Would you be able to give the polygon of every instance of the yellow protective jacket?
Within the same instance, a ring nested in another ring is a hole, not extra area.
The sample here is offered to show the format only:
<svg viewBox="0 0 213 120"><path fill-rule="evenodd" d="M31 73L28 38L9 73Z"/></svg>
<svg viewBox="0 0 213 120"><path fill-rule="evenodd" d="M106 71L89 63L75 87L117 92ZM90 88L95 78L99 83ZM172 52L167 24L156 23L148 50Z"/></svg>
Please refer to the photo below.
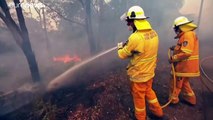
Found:
<svg viewBox="0 0 213 120"><path fill-rule="evenodd" d="M129 76L131 81L136 82L146 82L155 76L155 71L157 58L158 46L158 36L156 32L154 30L150 29L148 30L139 30L131 34L129 38L128 37L128 42L123 48L118 50L118 55L121 59L130 58L130 62L128 66L127 67L127 73Z"/></svg>
<svg viewBox="0 0 213 120"><path fill-rule="evenodd" d="M178 35L179 39L176 46L174 51L174 55L172 57L173 60L177 62L175 66L176 76L181 77L196 77L200 76L199 65L199 42L197 37L194 31L190 31L186 32L182 32L179 36Z"/></svg>

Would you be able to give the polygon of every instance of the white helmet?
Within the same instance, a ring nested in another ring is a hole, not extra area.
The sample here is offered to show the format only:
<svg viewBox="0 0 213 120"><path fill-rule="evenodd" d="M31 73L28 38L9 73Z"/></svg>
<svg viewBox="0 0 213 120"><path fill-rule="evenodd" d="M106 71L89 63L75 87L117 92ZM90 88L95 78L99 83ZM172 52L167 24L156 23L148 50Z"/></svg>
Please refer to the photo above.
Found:
<svg viewBox="0 0 213 120"><path fill-rule="evenodd" d="M177 18L174 20L174 24L173 27L175 27L187 24L192 22L194 21L189 21L188 18L185 17L185 16L181 16Z"/></svg>
<svg viewBox="0 0 213 120"><path fill-rule="evenodd" d="M139 6L133 6L130 8L129 9L127 13L127 17L130 19L146 19L147 18L144 13L144 10Z"/></svg>

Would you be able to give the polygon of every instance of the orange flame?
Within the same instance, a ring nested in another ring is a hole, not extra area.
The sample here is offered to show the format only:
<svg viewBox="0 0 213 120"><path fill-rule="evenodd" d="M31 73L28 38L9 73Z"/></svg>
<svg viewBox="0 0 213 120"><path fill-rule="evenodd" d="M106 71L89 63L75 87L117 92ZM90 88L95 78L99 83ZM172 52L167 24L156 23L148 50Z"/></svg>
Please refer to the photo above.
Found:
<svg viewBox="0 0 213 120"><path fill-rule="evenodd" d="M68 63L73 61L74 62L79 62L82 60L77 56L76 55L72 57L69 55L63 55L65 56L53 57L53 61L55 62L59 62Z"/></svg>

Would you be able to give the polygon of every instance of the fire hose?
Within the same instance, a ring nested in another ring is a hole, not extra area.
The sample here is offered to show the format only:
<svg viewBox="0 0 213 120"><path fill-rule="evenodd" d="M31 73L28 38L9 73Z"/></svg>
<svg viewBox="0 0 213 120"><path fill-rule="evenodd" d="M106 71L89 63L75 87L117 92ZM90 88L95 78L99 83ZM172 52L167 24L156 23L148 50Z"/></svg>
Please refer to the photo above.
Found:
<svg viewBox="0 0 213 120"><path fill-rule="evenodd" d="M170 104L172 100L172 96L174 95L176 87L176 77L174 65L175 64L171 63L171 67L173 78L173 87L172 94L169 98L169 101L165 104L160 107L163 108L164 108ZM169 48L168 53L169 60L171 57L171 51Z"/></svg>
<svg viewBox="0 0 213 120"><path fill-rule="evenodd" d="M210 78L206 73L203 68L202 63L208 59L213 58L213 56L208 56L210 57L203 58L200 62L200 69L203 74L209 82L213 84L213 79ZM176 79L174 65L172 62L171 66L173 75L173 87L172 96L173 96L175 91L176 85ZM204 0L201 0L199 13L198 20L198 29L200 25L200 23L202 12L203 7L204 3ZM206 85L202 76L201 74L200 78L202 83L208 90L212 92L212 90ZM170 95L169 101L164 105L162 105L162 108L164 108L170 104L172 100L172 98ZM168 54L169 59L171 55L171 50L169 49ZM199 32L199 28L197 32L198 34Z"/></svg>
<svg viewBox="0 0 213 120"><path fill-rule="evenodd" d="M211 56L203 58L200 62L200 69L203 74L206 78L207 80L213 84L213 79L210 78L206 73L203 68L202 63L208 59L213 58L213 56ZM202 15L202 11L204 6L204 0L201 0L199 13L198 20L198 25L197 23L198 27L199 28ZM202 76L201 74L200 78L203 85L211 92L213 92L206 84L204 81L203 77ZM199 34L199 29L197 29L197 33Z"/></svg>
<svg viewBox="0 0 213 120"><path fill-rule="evenodd" d="M203 58L200 63L200 69L203 74L209 81L210 82L213 84L213 80L207 75L202 66L202 62L203 64L205 60L206 61L208 59L213 58L213 56L208 56L210 57Z"/></svg>
<svg viewBox="0 0 213 120"><path fill-rule="evenodd" d="M172 95L170 96L169 101L165 104L160 107L163 108L164 108L170 104L172 100L172 97L171 96L173 96L176 88L176 78L174 65L175 64L171 63L171 68L173 76L173 86ZM213 84L213 80L207 75L203 68L202 63L208 59L213 58L213 56L208 56L210 57L203 58L200 63L200 69L203 74L207 79L208 80ZM201 81L210 92L212 90L205 84L203 78L202 80L202 75L201 77ZM169 48L168 52L168 56L170 59L171 55L171 51Z"/></svg>
<svg viewBox="0 0 213 120"><path fill-rule="evenodd" d="M203 74L209 82L213 84L213 81L207 74L204 70L202 64L208 59L213 58L213 56L208 56L210 57L206 57L201 60L200 65L200 69ZM207 91L213 92L208 86L207 84L206 86L206 82L205 84L204 80L202 76L200 76L201 81L204 86L209 90Z"/></svg>

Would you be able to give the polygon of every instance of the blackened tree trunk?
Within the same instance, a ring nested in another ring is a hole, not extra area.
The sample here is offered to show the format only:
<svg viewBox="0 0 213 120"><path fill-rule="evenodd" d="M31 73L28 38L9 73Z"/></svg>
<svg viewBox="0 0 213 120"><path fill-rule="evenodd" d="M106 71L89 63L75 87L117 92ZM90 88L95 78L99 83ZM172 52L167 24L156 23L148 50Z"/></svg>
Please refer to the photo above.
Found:
<svg viewBox="0 0 213 120"><path fill-rule="evenodd" d="M100 9L98 13L99 13L98 16L98 29L97 34L98 32L97 37L97 42L96 40L97 50L102 50L102 48L101 44L103 41L102 42L103 38L102 39L103 35L102 35L104 30L103 27L104 29L103 22L103 16L104 10L103 12L104 8L104 4L103 6L104 2L105 1L100 0L99 2L98 0L98 4L100 8Z"/></svg>
<svg viewBox="0 0 213 120"><path fill-rule="evenodd" d="M52 56L51 52L51 48L49 39L47 29L46 16L45 12L45 8L42 8L43 20L42 19L44 28L43 29L45 37L46 44L47 50L50 55L49 57L51 58Z"/></svg>
<svg viewBox="0 0 213 120"><path fill-rule="evenodd" d="M35 11L36 11L39 16L39 21L40 25L43 30L44 35L44 39L46 42L46 47L49 57L48 55L48 59L51 59L52 55L50 43L47 30L47 26L46 17L45 8L44 7L40 9L39 9L34 6ZM32 2L35 3L35 1Z"/></svg>
<svg viewBox="0 0 213 120"><path fill-rule="evenodd" d="M16 6L16 11L18 19L19 25L19 26L17 25L11 16L8 6L5 0L1 0L0 2L0 6L2 10L2 12L0 12L0 17L5 23L11 32L16 42L21 48L24 54L25 55L29 65L29 67L33 81L35 82L40 81L40 76L37 63L35 57L34 53L32 50L29 38L28 31L26 27L25 20L23 16L22 9L20 5L20 1L18 0L14 0L14 2Z"/></svg>
<svg viewBox="0 0 213 120"><path fill-rule="evenodd" d="M85 11L86 15L85 21L86 25L86 30L88 37L88 39L90 47L90 52L93 54L95 54L97 51L96 41L95 40L92 27L91 14L91 0L85 0L85 9L86 13Z"/></svg>
<svg viewBox="0 0 213 120"><path fill-rule="evenodd" d="M92 7L91 9L92 1L94 0L78 0L82 6L85 13L85 24L82 23L68 18L58 11L54 9L55 8L51 5L51 3L50 1L48 5L48 0L45 0L45 3L43 0L39 0L39 2L43 3L46 6L51 10L54 12L56 12L59 16L65 20L69 21L69 22L77 24L82 26L85 27L86 32L89 44L90 52L92 54L93 54L97 53L99 46L98 48L99 44L97 43L97 39L95 39L93 31L92 20ZM76 1L71 1L74 2Z"/></svg>

